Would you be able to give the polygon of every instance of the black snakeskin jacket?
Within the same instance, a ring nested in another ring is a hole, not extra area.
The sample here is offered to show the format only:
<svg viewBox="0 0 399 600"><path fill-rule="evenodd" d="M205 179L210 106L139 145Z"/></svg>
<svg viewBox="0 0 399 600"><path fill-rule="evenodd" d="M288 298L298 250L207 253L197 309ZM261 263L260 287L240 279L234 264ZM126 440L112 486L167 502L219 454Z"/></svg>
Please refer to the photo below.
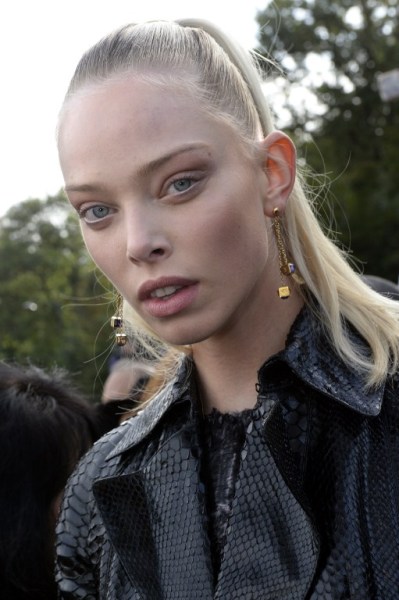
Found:
<svg viewBox="0 0 399 600"><path fill-rule="evenodd" d="M268 360L259 371L258 392L270 405L256 436L249 426L242 454L222 560L216 583L213 578L207 531L205 492L199 469L198 417L192 390L189 358L183 363L177 378L139 414L99 440L82 461L69 482L58 527L57 576L61 598L92 600L254 600L399 600L399 382L394 378L380 388L365 392L358 379L335 354L305 309L292 328L284 351Z"/></svg>

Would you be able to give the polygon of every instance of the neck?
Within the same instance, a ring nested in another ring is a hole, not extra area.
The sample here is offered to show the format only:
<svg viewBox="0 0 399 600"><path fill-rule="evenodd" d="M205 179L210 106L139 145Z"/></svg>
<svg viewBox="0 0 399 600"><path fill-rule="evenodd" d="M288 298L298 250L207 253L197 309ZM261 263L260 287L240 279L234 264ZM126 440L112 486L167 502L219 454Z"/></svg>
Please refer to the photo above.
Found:
<svg viewBox="0 0 399 600"><path fill-rule="evenodd" d="M210 412L214 407L222 412L237 412L254 407L257 401L256 383L258 370L266 360L278 352L284 349L286 339L292 324L303 305L303 301L298 295L294 294L286 301L280 301L275 310L269 308L269 314L264 316L261 326L257 327L242 327L238 324L226 334L211 338L193 346L193 358L197 369L199 390L204 412Z"/></svg>

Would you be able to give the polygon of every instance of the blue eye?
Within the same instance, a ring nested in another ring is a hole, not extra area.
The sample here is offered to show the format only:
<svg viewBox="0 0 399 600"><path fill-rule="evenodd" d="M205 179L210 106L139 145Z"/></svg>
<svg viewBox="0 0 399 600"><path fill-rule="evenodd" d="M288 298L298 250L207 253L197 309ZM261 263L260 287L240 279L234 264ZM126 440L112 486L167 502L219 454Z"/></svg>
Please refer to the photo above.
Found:
<svg viewBox="0 0 399 600"><path fill-rule="evenodd" d="M102 218L108 215L109 213L109 208L108 208L104 206L95 206L97 207L93 207L92 211L94 216L97 218Z"/></svg>
<svg viewBox="0 0 399 600"><path fill-rule="evenodd" d="M197 189L200 191L200 187L199 185L204 178L203 172L197 169L194 173L186 173L182 172L179 177L178 173L173 177L172 175L161 189L160 194L161 198L165 197L165 200L173 203L186 201L194 195Z"/></svg>
<svg viewBox="0 0 399 600"><path fill-rule="evenodd" d="M178 193L180 193L186 191L191 187L193 183L193 179L189 178L182 178L174 181L172 185Z"/></svg>
<svg viewBox="0 0 399 600"><path fill-rule="evenodd" d="M99 220L103 219L110 214L110 210L108 207L101 205L97 205L81 211L80 216L88 223L92 223Z"/></svg>

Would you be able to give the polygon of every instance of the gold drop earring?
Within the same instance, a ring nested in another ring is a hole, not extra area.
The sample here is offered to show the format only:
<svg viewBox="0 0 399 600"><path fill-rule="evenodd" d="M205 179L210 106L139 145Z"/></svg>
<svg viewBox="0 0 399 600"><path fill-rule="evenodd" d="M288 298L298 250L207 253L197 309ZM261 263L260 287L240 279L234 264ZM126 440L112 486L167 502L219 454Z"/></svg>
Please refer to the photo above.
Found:
<svg viewBox="0 0 399 600"><path fill-rule="evenodd" d="M115 341L118 346L125 346L127 342L127 335L124 329L123 316L123 303L122 296L118 295L117 303L117 307L116 314L111 317L111 326L115 331Z"/></svg>
<svg viewBox="0 0 399 600"><path fill-rule="evenodd" d="M285 277L292 275L295 271L295 265L288 261L286 250L284 244L281 227L281 219L278 208L274 208L273 213L273 219L272 224L278 251L279 265L282 281L284 276ZM283 285L278 288L278 294L281 299L288 299L291 293L289 285Z"/></svg>

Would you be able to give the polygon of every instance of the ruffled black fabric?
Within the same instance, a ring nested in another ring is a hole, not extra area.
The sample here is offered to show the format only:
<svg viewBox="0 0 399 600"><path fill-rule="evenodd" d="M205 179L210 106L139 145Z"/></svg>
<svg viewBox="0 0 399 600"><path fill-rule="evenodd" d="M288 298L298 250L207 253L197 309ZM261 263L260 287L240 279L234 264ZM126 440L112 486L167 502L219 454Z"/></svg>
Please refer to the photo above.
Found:
<svg viewBox="0 0 399 600"><path fill-rule="evenodd" d="M237 479L241 464L241 458L245 449L247 431L261 430L261 424L272 407L265 397L259 396L256 406L252 409L247 409L239 412L223 413L214 408L209 414L204 415L200 426L201 430L200 438L202 448L201 477L204 483L207 511L208 524L214 580L216 584L222 560ZM261 455L259 460L266 460Z"/></svg>
<svg viewBox="0 0 399 600"><path fill-rule="evenodd" d="M211 545L213 570L215 582L220 568L223 549L225 543L227 527L234 495L236 480L240 464L240 457L245 438L245 424L239 415L223 414L215 410L204 418L202 436L203 444L202 465L201 474L205 485L209 525L209 534Z"/></svg>

